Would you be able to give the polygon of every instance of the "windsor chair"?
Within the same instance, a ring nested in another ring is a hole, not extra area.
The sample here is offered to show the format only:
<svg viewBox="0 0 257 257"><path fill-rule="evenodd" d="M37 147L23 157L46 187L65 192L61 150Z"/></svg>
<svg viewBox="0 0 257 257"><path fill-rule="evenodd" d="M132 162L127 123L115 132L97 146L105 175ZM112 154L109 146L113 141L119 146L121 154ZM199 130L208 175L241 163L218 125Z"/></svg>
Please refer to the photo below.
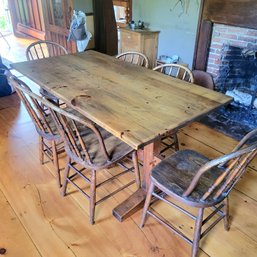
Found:
<svg viewBox="0 0 257 257"><path fill-rule="evenodd" d="M62 141L57 129L51 116L47 109L40 105L37 97L26 83L15 77L11 75L8 79L10 83L15 89L20 99L21 100L30 116L39 136L39 146L40 160L41 164L44 164L44 157L47 157L54 165L57 177L57 181L59 188L61 185L60 171L59 164L58 155L64 152Z"/></svg>
<svg viewBox="0 0 257 257"><path fill-rule="evenodd" d="M228 197L231 190L246 170L247 166L256 155L257 151L257 128L244 137L232 152L213 160L208 159L207 157L195 151L189 150L178 151L155 166L152 171L150 186L147 195L142 216L141 227L144 226L147 214L152 216L169 229L192 245L192 257L196 257L199 249L199 241L220 221L224 219L225 230L229 230L229 206ZM152 196L174 207L195 220L195 224L193 240L190 239L174 226L168 223L150 207ZM185 205L193 207L198 209L198 214L195 216L188 211L171 201L175 200ZM217 219L210 224L203 232L201 227L212 219L217 214ZM212 211L204 220L203 218L204 210L208 207L211 207ZM155 189L159 189L162 193L157 193Z"/></svg>
<svg viewBox="0 0 257 257"><path fill-rule="evenodd" d="M116 56L116 58L133 64L147 68L149 67L149 61L147 57L143 54L138 52L124 52L126 53L122 53Z"/></svg>
<svg viewBox="0 0 257 257"><path fill-rule="evenodd" d="M157 71L169 76L183 80L192 83L194 83L194 78L192 73L191 70L186 67L182 65L171 63L173 64L166 64L160 65L152 69L155 71ZM161 140L164 147L161 151L160 154L162 154L168 150L169 149L173 149L176 151L180 150L179 149L179 144L177 134L176 132L171 133L167 133L167 134L163 136Z"/></svg>
<svg viewBox="0 0 257 257"><path fill-rule="evenodd" d="M67 184L70 183L78 189L85 197L89 199L90 204L89 208L90 216L90 223L94 225L95 219L95 206L136 182L139 189L140 186L140 177L138 163L137 152L119 139L100 127L88 120L86 120L67 112L63 109L57 107L46 101L41 102L48 107L53 117L64 142L65 148L67 155L66 165L64 179L64 184L62 190L63 197L65 196L67 191ZM111 193L96 201L96 189L133 170L134 170L135 179L122 186ZM123 170L117 174L101 182L97 183L97 178L100 171L114 166L115 165L119 165ZM76 181L76 177L81 177L84 181L90 185L90 193L87 193ZM133 162L133 166L129 167L127 164L126 160L130 160L131 155ZM82 168L78 169L78 164ZM69 174L72 169L73 174Z"/></svg>
<svg viewBox="0 0 257 257"><path fill-rule="evenodd" d="M40 40L29 45L26 50L26 57L28 61L36 60L41 59L58 56L63 55L67 55L68 51L61 45L55 42L50 41L46 40ZM48 92L47 90L40 88L40 91L41 95L51 100L59 105L59 99Z"/></svg>

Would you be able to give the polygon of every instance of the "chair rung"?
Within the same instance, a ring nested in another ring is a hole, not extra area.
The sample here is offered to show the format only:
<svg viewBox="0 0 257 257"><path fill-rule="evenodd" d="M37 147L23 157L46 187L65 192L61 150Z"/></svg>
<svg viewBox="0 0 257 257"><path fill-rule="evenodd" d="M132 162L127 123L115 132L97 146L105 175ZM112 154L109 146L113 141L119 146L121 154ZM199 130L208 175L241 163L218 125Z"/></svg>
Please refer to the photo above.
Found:
<svg viewBox="0 0 257 257"><path fill-rule="evenodd" d="M53 162L53 160L52 153L49 153L48 150L44 149L46 150L43 150L44 155L52 162Z"/></svg>
<svg viewBox="0 0 257 257"><path fill-rule="evenodd" d="M110 178L102 182L95 186L98 187L99 187L117 178L127 173L133 169L133 167L120 173L115 175L116 176L113 176Z"/></svg>
<svg viewBox="0 0 257 257"><path fill-rule="evenodd" d="M52 147L47 144L43 141L42 143L43 145L47 150L52 152Z"/></svg>
<svg viewBox="0 0 257 257"><path fill-rule="evenodd" d="M194 220L196 220L196 217L181 207L164 198L165 197L162 197L154 192L152 195L160 200L161 200L170 205L179 210Z"/></svg>
<svg viewBox="0 0 257 257"><path fill-rule="evenodd" d="M43 150L45 154L46 154L50 155L48 156L53 155L52 150L47 148Z"/></svg>
<svg viewBox="0 0 257 257"><path fill-rule="evenodd" d="M123 168L127 170L127 169L131 169L130 170L135 168L133 167L128 168L125 164L124 164L120 162L119 162L116 164ZM127 159L131 161L128 157Z"/></svg>
<svg viewBox="0 0 257 257"><path fill-rule="evenodd" d="M174 149L175 144L170 144L172 145L167 145L165 148L160 151L160 155L161 154L168 150L169 149L175 150Z"/></svg>
<svg viewBox="0 0 257 257"><path fill-rule="evenodd" d="M224 217L225 216L221 216L213 222L209 227L205 229L205 231L201 233L200 239L204 237L215 225L219 223L219 221L221 221Z"/></svg>
<svg viewBox="0 0 257 257"><path fill-rule="evenodd" d="M122 190L135 183L135 180L132 181L125 185L119 188L113 192L102 198L96 202L96 205L102 202L107 199L116 194Z"/></svg>
<svg viewBox="0 0 257 257"><path fill-rule="evenodd" d="M221 209L226 205L222 204L217 208L215 208L215 210L207 217L203 220L202 225L206 224L211 218L219 212L220 212L220 208ZM222 213L218 213L223 217L224 217L224 214Z"/></svg>
<svg viewBox="0 0 257 257"><path fill-rule="evenodd" d="M70 164L70 166L74 171L81 172L85 170L87 169L85 168L83 168L79 170L73 165L77 164L74 162Z"/></svg>
<svg viewBox="0 0 257 257"><path fill-rule="evenodd" d="M77 174L78 175L88 182L89 183L91 182L90 179L85 176L85 175L81 172L85 170L84 168L81 170L79 170L72 165L69 165L71 169L76 173L72 175L68 178L70 179L74 178Z"/></svg>
<svg viewBox="0 0 257 257"><path fill-rule="evenodd" d="M90 199L90 196L86 193L85 192L85 191L81 189L78 185L68 178L65 179L69 181L67 182L69 182L75 186L81 193L89 199Z"/></svg>
<svg viewBox="0 0 257 257"><path fill-rule="evenodd" d="M159 222L162 224L174 233L183 239L190 244L194 243L193 242L193 241L186 236L176 228L167 222L163 221L165 220L160 218L160 217L153 213L153 211L147 210L147 214L148 214L154 218Z"/></svg>

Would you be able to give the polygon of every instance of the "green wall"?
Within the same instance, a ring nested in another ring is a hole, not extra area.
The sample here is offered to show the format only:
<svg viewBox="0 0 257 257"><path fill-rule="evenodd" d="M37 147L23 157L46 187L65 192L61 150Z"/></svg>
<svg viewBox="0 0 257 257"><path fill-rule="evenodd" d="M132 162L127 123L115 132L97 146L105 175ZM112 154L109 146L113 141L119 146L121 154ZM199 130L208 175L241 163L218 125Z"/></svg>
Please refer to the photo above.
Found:
<svg viewBox="0 0 257 257"><path fill-rule="evenodd" d="M158 55L169 55L171 56L175 54L179 56L182 60L182 62L187 63L191 67L193 59L194 48L200 4L200 0L151 0L133 0L133 20L137 21L142 19L145 23L149 23L149 28L153 30L160 30ZM182 9L181 3L189 3L187 8Z"/></svg>
<svg viewBox="0 0 257 257"><path fill-rule="evenodd" d="M81 10L87 13L89 13L93 12L93 0L75 0L74 3L74 9L77 10Z"/></svg>

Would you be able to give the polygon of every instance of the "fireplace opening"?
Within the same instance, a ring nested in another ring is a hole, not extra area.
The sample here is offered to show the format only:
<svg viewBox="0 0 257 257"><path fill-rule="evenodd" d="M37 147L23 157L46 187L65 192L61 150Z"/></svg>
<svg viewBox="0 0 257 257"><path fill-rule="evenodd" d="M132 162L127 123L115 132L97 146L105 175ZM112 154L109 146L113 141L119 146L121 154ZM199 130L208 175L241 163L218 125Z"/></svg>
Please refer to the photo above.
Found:
<svg viewBox="0 0 257 257"><path fill-rule="evenodd" d="M218 110L204 118L203 122L233 137L238 140L249 131L257 127L257 41L257 30L255 30L219 24L214 24L211 43L208 60L207 72L211 73L214 79L215 90L233 97L234 101L229 105Z"/></svg>

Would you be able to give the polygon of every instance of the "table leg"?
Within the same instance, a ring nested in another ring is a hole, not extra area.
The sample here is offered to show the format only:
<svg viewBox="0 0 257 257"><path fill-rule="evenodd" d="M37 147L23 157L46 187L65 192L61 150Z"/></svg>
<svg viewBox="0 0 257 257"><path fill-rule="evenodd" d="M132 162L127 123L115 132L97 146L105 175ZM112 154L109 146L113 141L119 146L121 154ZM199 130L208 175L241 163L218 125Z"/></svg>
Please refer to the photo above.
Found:
<svg viewBox="0 0 257 257"><path fill-rule="evenodd" d="M154 155L159 152L160 143L161 142L157 141L155 142L145 146L143 152L143 170L142 183L142 187L135 192L130 197L113 209L113 214L119 221L123 221L125 219L130 216L138 210L142 208L145 200L146 194L147 191L150 184L150 176L152 168L161 160L159 158Z"/></svg>

